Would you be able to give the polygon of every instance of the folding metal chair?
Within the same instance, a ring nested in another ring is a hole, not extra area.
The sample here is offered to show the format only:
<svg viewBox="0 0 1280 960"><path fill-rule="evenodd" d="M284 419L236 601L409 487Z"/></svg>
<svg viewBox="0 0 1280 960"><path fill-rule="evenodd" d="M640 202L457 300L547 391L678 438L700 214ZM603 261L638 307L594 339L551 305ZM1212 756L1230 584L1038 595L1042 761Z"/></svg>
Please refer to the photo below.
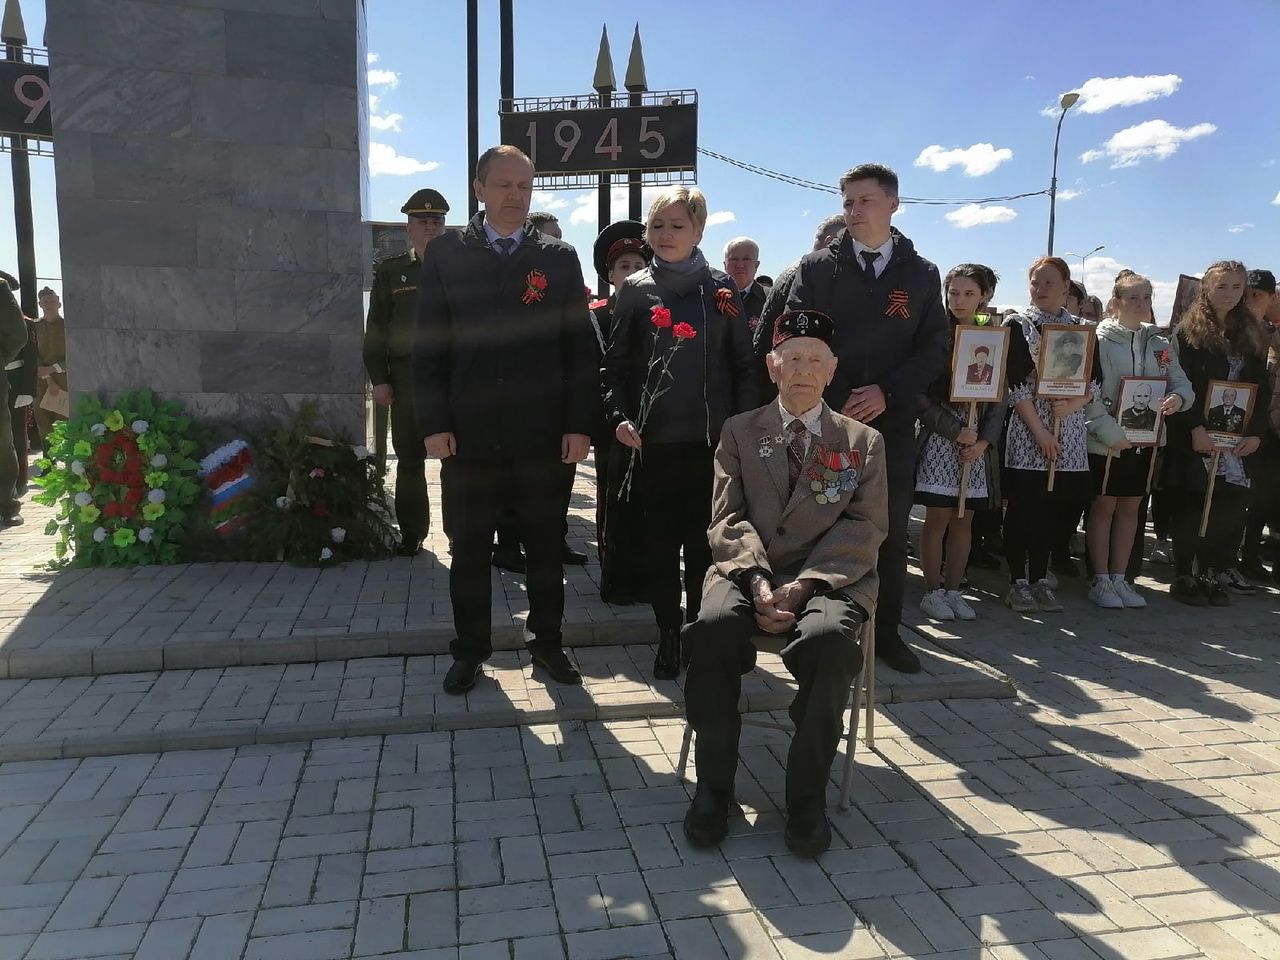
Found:
<svg viewBox="0 0 1280 960"><path fill-rule="evenodd" d="M851 691L846 749L839 806L841 811L849 809L860 711L866 709L864 740L868 749L874 750L875 646L874 617L861 624L859 642L862 655L862 668L853 679ZM686 721L677 770L677 780L686 781L687 764L694 732ZM751 640L757 649L775 653L779 652L784 644L781 638L762 633ZM792 731L792 725L743 716L742 724L785 731Z"/></svg>

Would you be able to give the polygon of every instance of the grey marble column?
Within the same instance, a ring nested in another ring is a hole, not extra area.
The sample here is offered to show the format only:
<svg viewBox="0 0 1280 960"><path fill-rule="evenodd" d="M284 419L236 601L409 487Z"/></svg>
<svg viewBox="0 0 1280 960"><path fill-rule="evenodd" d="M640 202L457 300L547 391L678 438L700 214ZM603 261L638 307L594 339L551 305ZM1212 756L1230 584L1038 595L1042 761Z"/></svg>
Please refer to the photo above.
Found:
<svg viewBox="0 0 1280 960"><path fill-rule="evenodd" d="M183 400L194 413L237 419L278 416L312 398L333 428L363 437L362 288L370 253L362 223L367 205L367 128L365 0L47 0L55 159L70 378L73 391L117 392L146 387Z"/></svg>

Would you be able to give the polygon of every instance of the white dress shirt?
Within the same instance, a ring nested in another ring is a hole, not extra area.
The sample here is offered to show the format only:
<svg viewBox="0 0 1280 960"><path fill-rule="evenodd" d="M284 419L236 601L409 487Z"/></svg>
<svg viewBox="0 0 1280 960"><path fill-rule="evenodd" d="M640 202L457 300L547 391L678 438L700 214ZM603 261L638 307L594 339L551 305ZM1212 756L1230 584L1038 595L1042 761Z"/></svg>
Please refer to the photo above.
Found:
<svg viewBox="0 0 1280 960"><path fill-rule="evenodd" d="M865 251L877 251L880 255L873 263L873 268L877 278L881 276L891 256L894 245L894 239L892 233L888 240L880 246L875 248L868 247L851 236L855 258L860 268L866 263L861 255Z"/></svg>
<svg viewBox="0 0 1280 960"><path fill-rule="evenodd" d="M821 402L799 416L794 415L787 410L779 397L777 402L781 415L783 427L783 433L789 443L790 424L798 419L806 429L804 440L805 453L807 457L814 437L821 438L822 433L820 419L824 404Z"/></svg>

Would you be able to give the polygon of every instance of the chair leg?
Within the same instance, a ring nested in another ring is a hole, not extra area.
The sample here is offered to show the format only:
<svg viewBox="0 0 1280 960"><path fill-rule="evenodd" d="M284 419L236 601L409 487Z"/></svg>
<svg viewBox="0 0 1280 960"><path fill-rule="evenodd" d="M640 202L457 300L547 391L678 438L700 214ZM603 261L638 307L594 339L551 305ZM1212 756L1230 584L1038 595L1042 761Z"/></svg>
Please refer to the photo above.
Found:
<svg viewBox="0 0 1280 960"><path fill-rule="evenodd" d="M874 622L870 620L864 626L864 671L866 720L865 741L868 749L874 750L875 698L875 635Z"/></svg>
<svg viewBox="0 0 1280 960"><path fill-rule="evenodd" d="M861 674L854 679L849 715L849 728L846 740L846 756L842 776L841 790L838 808L842 811L849 810L852 785L863 684Z"/></svg>
<svg viewBox="0 0 1280 960"><path fill-rule="evenodd" d="M693 736L693 728L686 722L686 726L683 737L676 773L677 781L687 782L686 773L689 753Z"/></svg>

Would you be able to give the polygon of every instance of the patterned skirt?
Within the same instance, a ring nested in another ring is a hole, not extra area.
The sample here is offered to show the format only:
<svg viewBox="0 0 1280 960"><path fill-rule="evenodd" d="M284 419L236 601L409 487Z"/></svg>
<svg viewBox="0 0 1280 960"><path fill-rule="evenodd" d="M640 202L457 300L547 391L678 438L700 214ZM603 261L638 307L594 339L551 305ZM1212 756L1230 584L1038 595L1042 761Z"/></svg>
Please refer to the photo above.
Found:
<svg viewBox="0 0 1280 960"><path fill-rule="evenodd" d="M953 507L958 506L962 465L959 458L959 445L935 432L927 437L917 463L914 502L924 506ZM985 459L981 457L971 462L966 486L966 508L985 509L988 493Z"/></svg>

